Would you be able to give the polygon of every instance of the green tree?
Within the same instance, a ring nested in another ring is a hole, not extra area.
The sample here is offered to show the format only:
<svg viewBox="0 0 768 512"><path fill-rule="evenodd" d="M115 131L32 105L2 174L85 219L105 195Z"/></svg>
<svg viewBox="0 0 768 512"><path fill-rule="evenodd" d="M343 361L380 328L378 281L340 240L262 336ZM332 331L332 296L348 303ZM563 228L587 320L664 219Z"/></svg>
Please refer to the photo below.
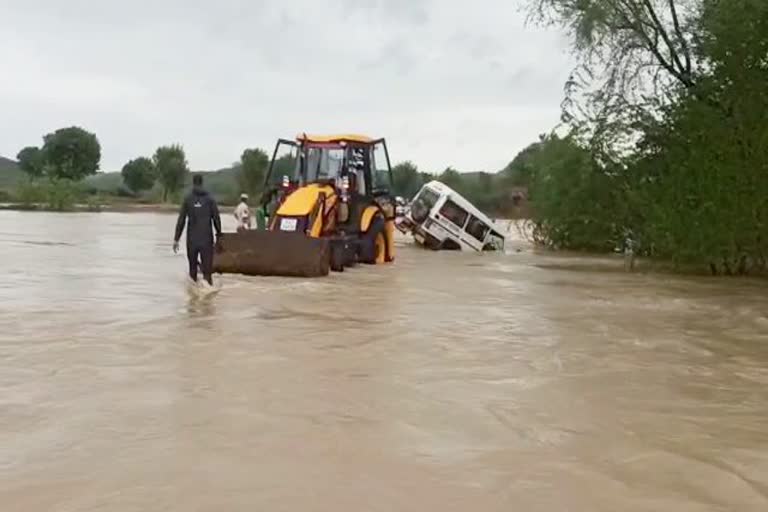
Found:
<svg viewBox="0 0 768 512"><path fill-rule="evenodd" d="M463 182L461 174L458 171L451 167L448 167L442 172L438 178L438 180L452 188L458 192L461 193Z"/></svg>
<svg viewBox="0 0 768 512"><path fill-rule="evenodd" d="M160 146L156 151L153 157L153 161L157 174L158 179L163 189L163 194L162 198L165 203L174 195L178 193L182 188L189 170L184 150L180 145Z"/></svg>
<svg viewBox="0 0 768 512"><path fill-rule="evenodd" d="M547 136L541 134L540 140L529 145L519 152L515 157L501 172L501 177L505 186L528 186L532 177L534 170L533 163L542 147L543 142Z"/></svg>
<svg viewBox="0 0 768 512"><path fill-rule="evenodd" d="M595 161L588 149L581 148L573 137L560 138L553 135L544 140L530 163L533 170L531 177L530 194L533 204L534 234L538 242L551 248L601 251L612 250L621 244L622 231L616 220L618 204L614 177Z"/></svg>
<svg viewBox="0 0 768 512"><path fill-rule="evenodd" d="M603 93L611 92L621 94L630 92L629 88L638 85L647 78L659 78L657 72L661 73L687 88L695 86L696 62L692 46L695 28L685 15L692 12L701 4L701 0L530 0L531 12L537 21L565 28L571 37L574 48L582 59L581 65L591 72L592 78L605 77Z"/></svg>
<svg viewBox="0 0 768 512"><path fill-rule="evenodd" d="M244 150L241 156L239 166L238 179L241 189L248 193L252 197L256 197L261 191L263 187L266 173L269 165L269 158L264 150L257 148Z"/></svg>
<svg viewBox="0 0 768 512"><path fill-rule="evenodd" d="M135 193L139 193L151 189L155 182L157 177L155 166L149 158L143 157L139 157L128 162L124 165L121 172L123 180L126 186Z"/></svg>
<svg viewBox="0 0 768 512"><path fill-rule="evenodd" d="M566 97L563 103L562 119L567 123L580 128L579 134L587 140L600 160L618 159L631 149L641 128L638 124L661 115L662 109L673 104L682 94L698 94L696 86L704 65L692 47L698 36L693 19L703 0L528 0L534 20L564 28L571 38L573 49L580 62L565 85Z"/></svg>
<svg viewBox="0 0 768 512"><path fill-rule="evenodd" d="M704 0L696 24L698 34L696 50L700 60L706 60L709 72L699 78L695 94L686 95L665 112L664 118L657 122L647 124L636 169L643 180L633 186L631 192L644 212L643 235L653 246L654 254L681 264L708 267L714 274L740 274L768 268L768 240L765 235L768 213L768 129L763 113L768 111L768 97L764 92L768 69L765 59L768 48L768 3L756 0L736 0L727 3Z"/></svg>
<svg viewBox="0 0 768 512"><path fill-rule="evenodd" d="M395 193L403 198L410 199L416 195L425 182L422 176L419 172L417 166L410 161L406 161L395 165L392 169Z"/></svg>
<svg viewBox="0 0 768 512"><path fill-rule="evenodd" d="M472 188L471 202L482 211L489 213L497 213L502 211L506 205L504 204L506 199L507 194L503 186L500 185L501 180L499 176L485 172L479 172L476 176L476 182Z"/></svg>
<svg viewBox="0 0 768 512"><path fill-rule="evenodd" d="M53 179L63 179L75 181L81 180L87 176L95 174L99 168L101 157L101 149L99 141L95 135L79 127L62 128L43 137L44 145L42 151L46 169L46 174Z"/></svg>
<svg viewBox="0 0 768 512"><path fill-rule="evenodd" d="M608 250L621 244L624 235L629 233L640 252L681 263L710 268L713 273L733 274L768 268L768 241L765 236L768 214L768 128L763 120L768 104L764 85L768 77L768 2L761 0L536 0L531 2L541 19L569 29L584 71L569 81L563 117L576 130L564 140L546 140L528 163L533 173L531 190L538 236L551 246ZM576 85L584 85L596 92L586 93ZM584 113L580 121L573 113Z"/></svg>
<svg viewBox="0 0 768 512"><path fill-rule="evenodd" d="M43 176L45 163L42 151L37 147L24 147L18 154L17 159L20 167L29 177L31 181Z"/></svg>
<svg viewBox="0 0 768 512"><path fill-rule="evenodd" d="M494 183L494 176L486 172L480 172L478 175L478 190L480 194L485 196L489 195L493 193Z"/></svg>

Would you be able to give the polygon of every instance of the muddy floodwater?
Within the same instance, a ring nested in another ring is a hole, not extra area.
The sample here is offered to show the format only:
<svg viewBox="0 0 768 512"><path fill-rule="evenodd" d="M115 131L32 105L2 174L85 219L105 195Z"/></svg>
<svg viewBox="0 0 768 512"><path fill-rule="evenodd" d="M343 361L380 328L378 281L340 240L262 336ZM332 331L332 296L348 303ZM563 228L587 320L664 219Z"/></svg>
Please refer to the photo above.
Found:
<svg viewBox="0 0 768 512"><path fill-rule="evenodd" d="M512 242L510 254L428 253L402 239L395 266L363 267L317 280L223 276L221 292L203 299L189 292L184 281L186 258L169 250L175 217L161 214L59 214L0 212L0 247L4 273L0 282L0 508L3 512L72 511L586 511L768 511L768 291L766 282L625 273L611 259L537 254L521 242Z"/></svg>

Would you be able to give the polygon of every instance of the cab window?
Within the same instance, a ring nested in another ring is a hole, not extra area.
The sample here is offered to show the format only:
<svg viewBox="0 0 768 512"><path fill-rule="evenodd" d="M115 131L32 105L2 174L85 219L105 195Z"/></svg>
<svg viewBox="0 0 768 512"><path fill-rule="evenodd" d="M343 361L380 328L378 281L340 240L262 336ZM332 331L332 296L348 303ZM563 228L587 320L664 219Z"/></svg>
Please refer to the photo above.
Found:
<svg viewBox="0 0 768 512"><path fill-rule="evenodd" d="M443 206L440 208L439 213L458 227L463 228L468 218L468 212L459 206L450 199L447 199Z"/></svg>
<svg viewBox="0 0 768 512"><path fill-rule="evenodd" d="M484 241L487 234L490 229L488 225L479 219L472 215L470 215L466 230L467 233L480 242Z"/></svg>
<svg viewBox="0 0 768 512"><path fill-rule="evenodd" d="M294 182L298 181L300 172L299 165L299 154L298 149L295 144L281 141L278 144L272 165L272 171L267 180L267 186L281 186L284 176L288 177L290 181Z"/></svg>
<svg viewBox="0 0 768 512"><path fill-rule="evenodd" d="M392 186L390 182L390 172L386 153L383 142L379 142L373 146L371 153L371 164L372 186L373 189L385 189L389 190Z"/></svg>
<svg viewBox="0 0 768 512"><path fill-rule="evenodd" d="M350 148L349 150L347 162L347 167L350 178L350 184L351 190L361 195L366 195L367 193L365 170L366 169L365 152L368 150L365 148Z"/></svg>
<svg viewBox="0 0 768 512"><path fill-rule="evenodd" d="M333 179L340 175L344 158L344 150L340 148L321 148L309 147L306 153L306 170L307 182L311 183L323 180Z"/></svg>

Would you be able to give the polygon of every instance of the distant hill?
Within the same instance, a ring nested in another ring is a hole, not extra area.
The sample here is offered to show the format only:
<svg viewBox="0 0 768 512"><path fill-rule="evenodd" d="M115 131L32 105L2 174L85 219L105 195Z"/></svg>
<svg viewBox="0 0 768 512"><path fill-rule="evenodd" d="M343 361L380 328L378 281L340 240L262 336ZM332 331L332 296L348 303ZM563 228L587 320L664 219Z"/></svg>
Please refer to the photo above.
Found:
<svg viewBox="0 0 768 512"><path fill-rule="evenodd" d="M0 189L14 188L20 181L24 179L24 173L20 170L16 161L0 156Z"/></svg>

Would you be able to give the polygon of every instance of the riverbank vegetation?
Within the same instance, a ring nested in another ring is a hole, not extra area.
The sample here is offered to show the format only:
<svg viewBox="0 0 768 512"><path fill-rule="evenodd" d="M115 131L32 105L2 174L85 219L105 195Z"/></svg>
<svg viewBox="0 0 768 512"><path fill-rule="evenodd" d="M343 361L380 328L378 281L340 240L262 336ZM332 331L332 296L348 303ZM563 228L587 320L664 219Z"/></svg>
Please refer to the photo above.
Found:
<svg viewBox="0 0 768 512"><path fill-rule="evenodd" d="M78 184L86 177L96 174L99 169L101 157L101 147L96 135L81 128L73 126L59 129L44 136L42 147L31 146L21 149L17 156L19 169L26 174L27 180L20 180L12 197L21 202L22 206L31 207L42 206L50 210L64 211L72 208L79 196Z"/></svg>
<svg viewBox="0 0 768 512"><path fill-rule="evenodd" d="M532 155L533 163L529 194L534 205L535 240L549 247L582 250L610 250L631 243L634 253L672 262L681 267L690 265L718 274L743 274L768 270L768 125L765 121L768 113L768 2L761 0L531 0L533 20L566 28L580 63L566 87L562 127L544 138Z"/></svg>

